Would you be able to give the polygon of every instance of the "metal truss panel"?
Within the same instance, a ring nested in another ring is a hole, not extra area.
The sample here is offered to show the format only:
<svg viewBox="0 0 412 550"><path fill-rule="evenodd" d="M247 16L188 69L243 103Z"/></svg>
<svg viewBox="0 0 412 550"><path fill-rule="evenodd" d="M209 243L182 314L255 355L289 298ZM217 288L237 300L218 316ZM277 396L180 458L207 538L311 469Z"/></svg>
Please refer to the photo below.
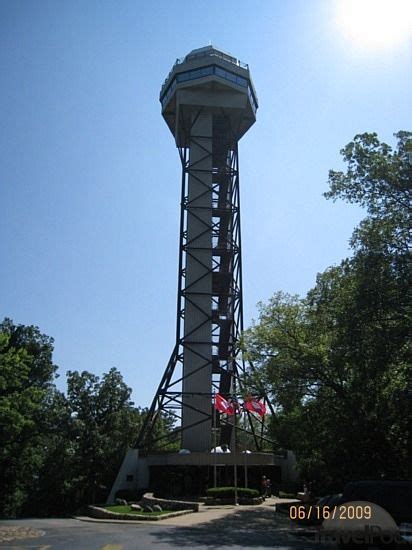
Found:
<svg viewBox="0 0 412 550"><path fill-rule="evenodd" d="M167 446L169 441L178 438L180 447L192 451L209 452L212 446L212 431L217 430L219 443L233 444L234 419L213 411L213 395L218 392L229 399L248 392L243 383L246 366L238 347L243 325L242 278L238 149L239 122L223 110L219 112L201 107L187 112L182 105L179 111L182 118L179 131L185 133L184 142L187 146L178 149L182 164L182 179L176 338L176 344L135 446L148 451L154 447ZM237 429L252 435L257 451L267 440L264 420L253 418L248 412L245 420ZM155 437L155 426L162 413L169 413L176 421L176 428L170 437Z"/></svg>

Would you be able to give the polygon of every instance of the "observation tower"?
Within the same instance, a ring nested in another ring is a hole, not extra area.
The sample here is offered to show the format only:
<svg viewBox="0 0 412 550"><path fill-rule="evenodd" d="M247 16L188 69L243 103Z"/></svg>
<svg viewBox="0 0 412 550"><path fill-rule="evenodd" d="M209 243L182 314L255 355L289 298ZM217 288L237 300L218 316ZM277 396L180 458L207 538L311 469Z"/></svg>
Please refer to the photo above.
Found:
<svg viewBox="0 0 412 550"><path fill-rule="evenodd" d="M226 445L235 452L235 417L215 412L212 399L217 392L228 400L251 390L245 387L245 365L238 345L243 325L241 243L238 142L255 122L258 103L248 65L211 45L192 51L182 59L176 60L160 91L162 115L173 136L179 154L182 167L180 203L180 224L176 329L175 345L133 450L126 457L113 490L132 486L120 482L127 476L130 482L135 481L135 473L131 474L136 460L140 463L138 486L142 486L142 478L149 479L150 466L193 465L210 465L214 459L210 452L217 445ZM266 439L264 419L257 418L247 411L241 425L236 426L259 452ZM176 420L173 434L161 435L155 427L165 413ZM256 465L274 466L273 452L268 456L251 456L249 460ZM159 458L159 448L171 449L174 444L174 454L169 451L167 458ZM229 462L234 459L228 453L224 461Z"/></svg>
<svg viewBox="0 0 412 550"><path fill-rule="evenodd" d="M182 177L176 346L154 400L147 424L139 435L137 447L149 445L152 429L151 425L157 410L170 404L174 412L181 409L181 447L191 451L210 451L212 444L212 394L216 392L229 397L234 391L240 333L243 327L242 312L241 251L239 192L238 141L255 122L258 104L248 66L235 58L211 46L191 51L185 58L176 61L161 89L160 96L163 117L174 138L182 164ZM228 422L221 426L219 437L221 443L230 444L232 423ZM180 362L181 380L176 384L172 379Z"/></svg>

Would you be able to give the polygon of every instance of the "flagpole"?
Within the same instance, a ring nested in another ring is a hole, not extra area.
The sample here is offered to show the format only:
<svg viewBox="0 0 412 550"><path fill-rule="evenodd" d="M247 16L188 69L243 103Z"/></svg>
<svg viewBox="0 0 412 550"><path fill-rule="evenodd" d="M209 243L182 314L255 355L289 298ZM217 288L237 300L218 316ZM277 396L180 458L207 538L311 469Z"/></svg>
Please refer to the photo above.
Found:
<svg viewBox="0 0 412 550"><path fill-rule="evenodd" d="M237 472L237 439L236 435L237 421L237 410L236 387L236 380L235 375L233 379L234 385L234 394L235 398L234 407L234 439L233 437L234 445L234 475L235 497L235 506L239 505L238 501Z"/></svg>
<svg viewBox="0 0 412 550"><path fill-rule="evenodd" d="M248 488L248 480L247 461L248 450L247 447L247 443L246 443L244 451L244 476L245 488ZM241 415L243 411L244 414L245 412L244 406L242 411L241 409ZM245 418L244 416L243 421Z"/></svg>
<svg viewBox="0 0 412 550"><path fill-rule="evenodd" d="M214 453L213 470L214 488L218 487L217 486L217 454L216 450L217 444L217 432L216 417L217 419L216 410L216 393L214 390L214 401L213 405L214 413Z"/></svg>
<svg viewBox="0 0 412 550"><path fill-rule="evenodd" d="M248 480L247 463L247 448L244 452L244 458L245 462L244 466L245 482L245 488L248 488Z"/></svg>

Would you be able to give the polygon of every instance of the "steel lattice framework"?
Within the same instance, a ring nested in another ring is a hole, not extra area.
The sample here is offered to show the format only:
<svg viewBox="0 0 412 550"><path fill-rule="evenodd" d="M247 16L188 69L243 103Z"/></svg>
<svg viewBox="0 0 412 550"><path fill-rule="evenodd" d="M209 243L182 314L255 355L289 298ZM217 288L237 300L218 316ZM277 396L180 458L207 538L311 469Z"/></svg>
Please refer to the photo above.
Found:
<svg viewBox="0 0 412 550"><path fill-rule="evenodd" d="M212 429L217 430L220 445L233 443L234 418L213 411L213 394L218 393L227 398L243 395L250 389L245 387L246 367L253 368L243 360L240 348L240 337L243 329L242 270L239 177L238 140L242 133L243 115L223 108L190 105L177 110L179 135L176 139L182 167L180 231L177 309L176 343L134 448L148 450L160 447L179 437L181 447L186 448L192 431L201 427L204 450L210 450ZM246 412L246 422L236 428L252 435L258 451L266 439L264 421ZM155 437L155 425L164 412L176 419L176 428L170 435ZM167 97L171 94L166 90L163 96Z"/></svg>

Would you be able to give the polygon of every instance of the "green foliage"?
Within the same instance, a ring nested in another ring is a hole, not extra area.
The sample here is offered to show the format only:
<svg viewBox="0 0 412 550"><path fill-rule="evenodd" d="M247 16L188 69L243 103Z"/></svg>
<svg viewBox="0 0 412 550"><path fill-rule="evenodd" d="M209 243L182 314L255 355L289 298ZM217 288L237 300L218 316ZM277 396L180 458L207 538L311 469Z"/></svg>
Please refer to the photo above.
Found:
<svg viewBox="0 0 412 550"><path fill-rule="evenodd" d="M259 321L245 334L245 346L258 368L258 377L272 397L277 409L271 428L279 446L297 450L302 477L316 480L321 487L340 490L346 480L384 476L403 477L408 475L408 371L410 367L410 351L408 333L410 322L408 291L410 287L409 254L406 244L409 226L406 205L410 202L412 171L406 152L411 143L411 133L399 132L397 151L379 142L375 134L362 134L341 151L348 164L348 172L330 172L328 198L340 198L365 206L369 215L354 232L352 242L354 253L352 257L318 275L315 287L303 298L277 292L266 305L260 304Z"/></svg>
<svg viewBox="0 0 412 550"><path fill-rule="evenodd" d="M81 501L94 502L101 499L103 493L107 492L112 483L126 451L132 444L141 423L141 411L133 408L133 404L130 400L131 391L123 381L120 373L113 367L100 381L97 376L85 371L81 373L69 371L67 375L68 388L67 395L70 406L72 439L74 443L75 459L72 464L72 471L76 480L77 492Z"/></svg>
<svg viewBox="0 0 412 550"><path fill-rule="evenodd" d="M22 511L31 491L35 490L39 472L46 455L44 432L48 421L49 396L56 367L52 362L53 340L41 334L37 327L14 326L10 319L5 319L0 325L0 488L0 515L14 516Z"/></svg>
<svg viewBox="0 0 412 550"><path fill-rule="evenodd" d="M67 376L67 396L57 390L54 384L56 368L52 361L53 340L32 326L15 325L7 318L0 326L0 516L39 515L60 515L72 512L84 504L105 500L127 450L133 444L147 411L134 407L130 399L131 391L124 382L119 371L114 368L100 378L88 372L68 371ZM159 436L170 428L170 418L162 417L156 429Z"/></svg>
<svg viewBox="0 0 412 550"><path fill-rule="evenodd" d="M356 203L366 208L368 216L354 233L352 244L356 248L368 251L396 251L404 253L408 251L409 238L412 168L412 164L409 156L412 152L412 132L401 131L394 135L397 139L397 148L394 152L390 146L379 141L376 133L365 133L357 136L340 152L348 165L346 173L333 171L329 171L329 191L325 193L325 197L335 200L339 198L351 203Z"/></svg>
<svg viewBox="0 0 412 550"><path fill-rule="evenodd" d="M207 489L207 496L212 497L225 499L228 498L233 499L235 495L235 487L218 487L214 488ZM260 496L258 491L254 489L244 488L237 488L237 493L239 498L255 498Z"/></svg>

